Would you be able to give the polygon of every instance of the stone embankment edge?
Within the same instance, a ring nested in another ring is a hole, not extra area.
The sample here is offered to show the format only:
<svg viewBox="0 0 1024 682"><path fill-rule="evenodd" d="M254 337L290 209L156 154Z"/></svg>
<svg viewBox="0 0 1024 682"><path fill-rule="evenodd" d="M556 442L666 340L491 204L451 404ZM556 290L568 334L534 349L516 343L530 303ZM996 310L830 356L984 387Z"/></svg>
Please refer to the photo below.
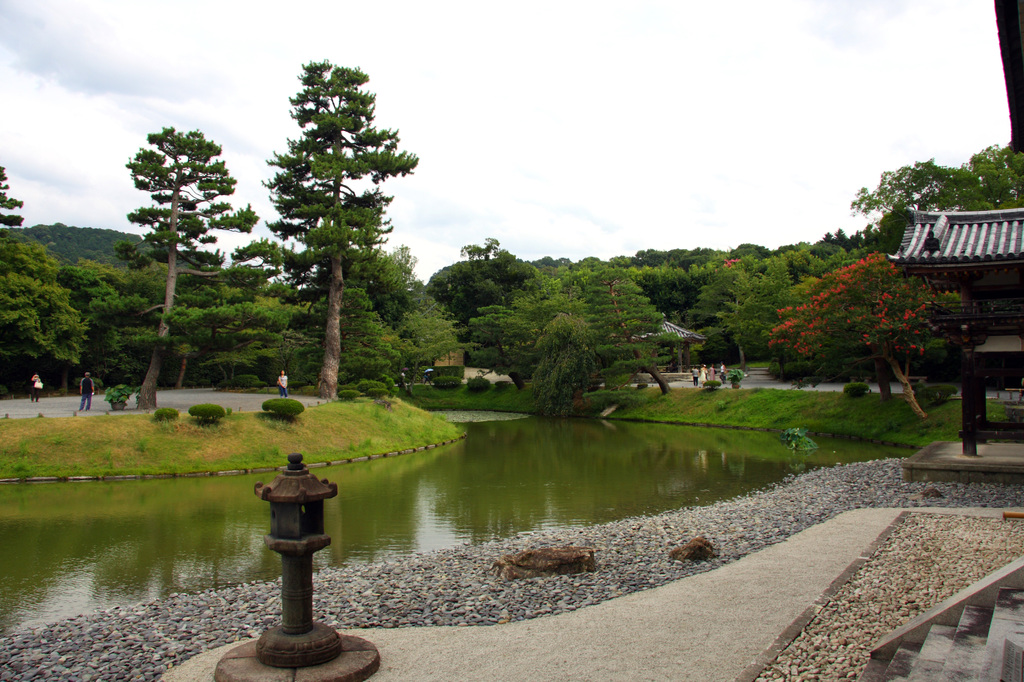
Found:
<svg viewBox="0 0 1024 682"><path fill-rule="evenodd" d="M216 471L193 472L173 474L121 475L97 476L36 477L0 479L1 484L109 481L141 480L225 476L282 471L287 470L286 466ZM466 433L456 438L398 451L393 451L337 460L305 464L308 469L327 467L415 453L451 444L466 438Z"/></svg>
<svg viewBox="0 0 1024 682"><path fill-rule="evenodd" d="M802 632L818 613L861 567L865 565L892 534L905 520L911 512L903 511L860 554L819 596L812 605L793 621L779 637L746 668L735 678L734 682L754 682L761 674Z"/></svg>

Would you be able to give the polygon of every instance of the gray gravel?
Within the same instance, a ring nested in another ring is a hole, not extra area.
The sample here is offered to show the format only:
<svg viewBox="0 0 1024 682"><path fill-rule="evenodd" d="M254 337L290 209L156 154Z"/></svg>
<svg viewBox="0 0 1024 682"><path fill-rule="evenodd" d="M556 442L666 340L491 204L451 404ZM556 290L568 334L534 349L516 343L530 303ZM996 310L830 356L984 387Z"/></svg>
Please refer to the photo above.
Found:
<svg viewBox="0 0 1024 682"><path fill-rule="evenodd" d="M443 550L394 561L321 570L314 579L316 618L338 628L399 627L418 625L488 625L561 613L719 567L850 509L870 507L1018 507L1022 501L1019 487L975 484L913 484L901 480L900 460L892 459L821 469L793 477L768 490L717 504L567 531L524 534L509 540ZM278 582L246 584L194 594L175 594L165 599L76 618L0 637L0 681L54 679L85 680L158 679L166 669L208 649L255 636L278 621L280 607ZM568 544L595 546L599 565L597 573L504 583L486 572L498 555L531 547ZM713 561L686 565L669 561L667 551L700 533L721 550ZM929 485L941 491L942 497L919 497Z"/></svg>

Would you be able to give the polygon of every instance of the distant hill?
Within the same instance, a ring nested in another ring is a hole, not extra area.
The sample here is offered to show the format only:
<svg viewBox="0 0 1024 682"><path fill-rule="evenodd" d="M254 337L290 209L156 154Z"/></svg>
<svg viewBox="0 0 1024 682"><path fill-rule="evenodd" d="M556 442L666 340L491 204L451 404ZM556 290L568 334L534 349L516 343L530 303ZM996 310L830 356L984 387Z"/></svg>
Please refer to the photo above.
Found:
<svg viewBox="0 0 1024 682"><path fill-rule="evenodd" d="M81 258L117 266L125 265L116 257L113 246L117 242L126 240L136 244L142 241L141 236L109 229L69 226L59 223L51 225L38 225L27 228L11 228L10 232L14 239L25 242L35 242L45 246L49 254L63 262L74 264Z"/></svg>

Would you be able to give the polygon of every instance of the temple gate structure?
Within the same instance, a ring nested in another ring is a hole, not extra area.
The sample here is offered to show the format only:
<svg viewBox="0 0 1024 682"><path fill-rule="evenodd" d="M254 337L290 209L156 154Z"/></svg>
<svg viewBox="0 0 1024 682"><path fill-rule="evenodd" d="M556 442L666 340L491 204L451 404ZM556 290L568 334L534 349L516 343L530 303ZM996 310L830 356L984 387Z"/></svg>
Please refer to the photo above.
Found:
<svg viewBox="0 0 1024 682"><path fill-rule="evenodd" d="M986 383L995 382L998 387L1020 387L1024 371L1024 209L966 212L914 212L897 253L888 258L908 275L920 276L936 292L956 292L959 296L959 303L935 303L930 311L929 320L933 330L958 347L961 353L963 455L978 456L978 444L990 440L1024 440L1024 424L1010 421L989 421L986 412Z"/></svg>

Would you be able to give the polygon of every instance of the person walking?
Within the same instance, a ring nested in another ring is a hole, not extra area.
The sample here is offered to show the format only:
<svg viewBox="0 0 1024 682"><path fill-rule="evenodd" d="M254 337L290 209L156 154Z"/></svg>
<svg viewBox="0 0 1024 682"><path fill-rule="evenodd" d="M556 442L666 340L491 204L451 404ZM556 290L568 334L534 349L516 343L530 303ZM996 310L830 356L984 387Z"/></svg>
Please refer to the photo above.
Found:
<svg viewBox="0 0 1024 682"><path fill-rule="evenodd" d="M284 370L281 370L280 375L277 380L277 385L279 389L279 393L280 397L288 397L287 385L288 383L288 378Z"/></svg>
<svg viewBox="0 0 1024 682"><path fill-rule="evenodd" d="M81 397L81 401L79 411L87 411L91 410L91 400L95 388L94 383L90 376L90 372L85 372L84 377L79 385Z"/></svg>
<svg viewBox="0 0 1024 682"><path fill-rule="evenodd" d="M39 375L34 373L30 381L30 402L39 402L40 391L43 387L43 384Z"/></svg>
<svg viewBox="0 0 1024 682"><path fill-rule="evenodd" d="M716 379L716 372L715 367L712 363L712 366L710 367L708 376L710 381L715 381Z"/></svg>
<svg viewBox="0 0 1024 682"><path fill-rule="evenodd" d="M702 365L700 369L699 376L700 385L702 386L706 383L708 375L707 372L707 365Z"/></svg>
<svg viewBox="0 0 1024 682"><path fill-rule="evenodd" d="M699 368L694 365L691 369L693 386L698 388L699 382Z"/></svg>

